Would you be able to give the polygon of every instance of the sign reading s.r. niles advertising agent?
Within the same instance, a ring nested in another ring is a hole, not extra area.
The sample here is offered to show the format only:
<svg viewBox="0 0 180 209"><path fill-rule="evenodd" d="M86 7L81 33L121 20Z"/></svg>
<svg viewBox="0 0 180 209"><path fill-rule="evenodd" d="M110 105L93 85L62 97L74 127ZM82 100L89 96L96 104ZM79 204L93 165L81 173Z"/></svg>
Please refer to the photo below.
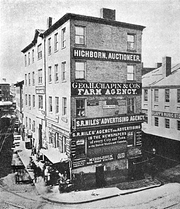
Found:
<svg viewBox="0 0 180 209"><path fill-rule="evenodd" d="M86 59L97 60L108 61L125 62L129 62L140 63L141 61L141 54L131 53L120 52L114 51L98 50L90 49L74 48L73 51L73 57L76 58Z"/></svg>
<svg viewBox="0 0 180 209"><path fill-rule="evenodd" d="M100 96L105 95L103 96L122 95L140 95L142 91L142 84L140 83L109 83L91 82L72 82L71 85L71 95L74 96Z"/></svg>

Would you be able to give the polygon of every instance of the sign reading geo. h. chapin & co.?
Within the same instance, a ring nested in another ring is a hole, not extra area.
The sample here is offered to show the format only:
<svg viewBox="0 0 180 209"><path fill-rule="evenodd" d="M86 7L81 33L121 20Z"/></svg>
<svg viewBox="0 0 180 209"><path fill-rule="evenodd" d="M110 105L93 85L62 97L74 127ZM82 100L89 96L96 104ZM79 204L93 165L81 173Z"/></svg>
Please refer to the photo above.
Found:
<svg viewBox="0 0 180 209"><path fill-rule="evenodd" d="M142 84L140 83L109 83L91 82L72 82L71 85L71 95L74 96L103 96L122 95L140 95L142 91Z"/></svg>

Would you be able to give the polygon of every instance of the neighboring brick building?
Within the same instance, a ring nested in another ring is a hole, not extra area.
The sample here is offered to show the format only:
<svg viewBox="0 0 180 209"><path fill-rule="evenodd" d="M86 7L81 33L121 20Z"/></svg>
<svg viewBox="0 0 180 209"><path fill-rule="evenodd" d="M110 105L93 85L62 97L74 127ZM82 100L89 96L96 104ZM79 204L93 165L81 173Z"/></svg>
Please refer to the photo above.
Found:
<svg viewBox="0 0 180 209"><path fill-rule="evenodd" d="M132 165L135 159L141 155L141 151L136 147L141 147L141 124L144 120L144 116L141 112L141 74L142 66L141 59L142 37L143 26L115 21L115 10L101 9L101 18L71 14L66 14L53 25L49 22L49 28L45 31L36 30L34 39L31 44L22 50L25 55L25 84L24 93L25 97L24 114L26 129L32 131L36 147L40 148L44 147L52 151L52 147L57 148L60 153L66 153L69 160L70 174L78 174L83 172L85 177L90 176L92 183L97 183L100 187L103 183L103 177L105 181L112 180L114 176L119 176Z"/></svg>

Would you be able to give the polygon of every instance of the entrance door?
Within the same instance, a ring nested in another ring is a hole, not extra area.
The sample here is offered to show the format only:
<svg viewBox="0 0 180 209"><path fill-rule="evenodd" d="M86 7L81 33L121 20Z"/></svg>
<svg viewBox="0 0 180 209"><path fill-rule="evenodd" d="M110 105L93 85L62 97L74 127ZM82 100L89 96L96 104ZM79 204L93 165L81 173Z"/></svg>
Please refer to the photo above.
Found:
<svg viewBox="0 0 180 209"><path fill-rule="evenodd" d="M39 148L42 148L42 126L43 125L39 124Z"/></svg>
<svg viewBox="0 0 180 209"><path fill-rule="evenodd" d="M100 166L96 167L96 185L97 187L101 187L105 186L104 170L104 166Z"/></svg>

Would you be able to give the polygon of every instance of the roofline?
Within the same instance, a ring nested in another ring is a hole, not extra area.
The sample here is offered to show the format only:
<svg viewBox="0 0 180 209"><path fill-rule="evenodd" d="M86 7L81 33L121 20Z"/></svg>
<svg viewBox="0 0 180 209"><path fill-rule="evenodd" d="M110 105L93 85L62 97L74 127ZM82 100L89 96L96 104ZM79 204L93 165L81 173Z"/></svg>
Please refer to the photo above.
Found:
<svg viewBox="0 0 180 209"><path fill-rule="evenodd" d="M145 26L138 25L112 20L96 17L82 15L70 13L67 13L62 17L55 23L43 33L41 33L37 30L36 29L35 33L36 31L35 36L32 42L21 51L21 52L25 53L27 51L35 45L37 41L34 39L36 39L39 32L41 37L45 37L52 33L55 30L60 26L66 22L68 20L72 19L77 20L81 20L91 22L95 22L97 23L110 25L115 26L119 26L121 27L133 29L140 30L142 31L145 27Z"/></svg>
<svg viewBox="0 0 180 209"><path fill-rule="evenodd" d="M57 29L57 28L68 20L71 19L77 20L81 20L91 22L95 22L99 23L104 24L115 26L119 26L128 28L140 30L142 31L145 27L145 26L138 25L122 22L117 21L108 19L95 17L82 15L70 13L67 13L48 29L43 33L44 38L45 37L49 35L52 32Z"/></svg>

